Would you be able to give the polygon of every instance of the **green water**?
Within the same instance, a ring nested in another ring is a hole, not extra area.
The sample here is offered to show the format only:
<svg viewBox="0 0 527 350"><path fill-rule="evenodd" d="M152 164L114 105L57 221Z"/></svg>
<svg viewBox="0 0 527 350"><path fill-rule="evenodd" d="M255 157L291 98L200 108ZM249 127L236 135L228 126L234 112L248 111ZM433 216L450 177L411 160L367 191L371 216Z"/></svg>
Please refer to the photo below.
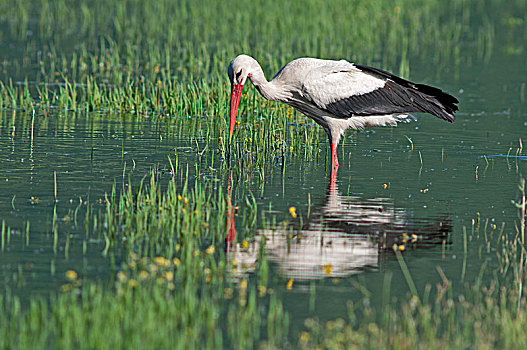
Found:
<svg viewBox="0 0 527 350"><path fill-rule="evenodd" d="M229 159L205 150L215 165L197 170L206 144L219 145L217 140L207 141L188 130L182 133L177 120L180 116L150 117L137 115L70 111L65 115L60 111L45 112L37 109L35 113L7 107L0 112L0 217L10 229L0 253L0 287L26 300L36 295L46 296L58 292L66 282L65 271L74 269L86 280L111 281L122 264L122 251L118 248L104 255L104 241L96 234L85 234L85 214L103 215L105 194L127 185L129 179L137 183L153 169L157 169L163 184L171 177L168 157L189 168L190 178L214 182L223 189L232 184L232 203L241 215L235 216L238 243L248 240L249 252L256 251L264 236L275 235L265 247L272 266L272 287L280 291L285 309L290 313L293 329L300 330L306 317L332 319L345 315L347 301L359 301L366 292L378 306L382 303L382 289L387 278L391 277L391 296L402 299L407 297L409 289L391 247L403 234L424 236L422 243L408 246L402 253L418 291L440 282L439 267L452 283L455 291L461 291L465 283L477 279L484 265L483 280L501 274L495 248L503 225L505 235L514 235L517 210L511 203L517 196L517 184L527 165L527 143L522 147L527 135L526 60L523 50L510 50L498 44L508 33L498 33L494 52L474 60L478 47L463 46L456 58L439 70L424 54L408 57L411 80L441 87L461 100L456 122L450 124L428 115L418 115L418 121L396 127L348 131L338 150L340 165L336 188L330 190L326 139L322 130L314 159L288 158L284 165L280 159L270 159L263 179L232 178L224 169L229 169ZM243 215L247 210L246 198L254 198L258 208L273 225L264 227L261 220L250 230L243 225ZM226 255L232 259L251 261L254 257L239 247L228 250ZM24 86L23 65L13 76L15 83ZM251 268L242 268L232 277L251 276ZM298 218L291 219L289 207L295 207ZM5 71L2 77L4 83L11 76ZM14 39L12 45L18 49L21 42ZM378 236L390 236L383 244ZM291 291L285 287L293 277ZM36 67L28 65L30 73Z"/></svg>
<svg viewBox="0 0 527 350"><path fill-rule="evenodd" d="M436 83L460 97L461 103L457 121L452 125L423 114L416 123L404 124L396 128L385 128L348 133L339 150L340 164L337 193L341 197L359 204L381 198L388 202L385 206L397 209L406 220L445 217L452 221L452 231L446 249L441 245L404 252L418 289L440 281L434 266L440 266L454 283L461 283L461 272L464 259L462 227L466 226L470 233L472 222L479 212L482 220L489 219L489 233L498 231L504 221L509 230L517 214L510 202L516 195L516 185L527 160L525 153L516 155L520 139L526 135L527 127L520 87L527 75L516 62L505 63L506 58L501 58L501 64L492 61L488 64L471 67L457 80L447 74ZM181 162L190 164L191 171L197 157L197 146L173 136L169 120L127 119L80 115L70 122L54 116L42 118L25 113L4 111L0 132L0 144L2 151L0 181L0 216L12 229L11 242L6 244L1 260L3 288L16 289L22 294L48 294L64 283L64 270L77 269L90 279L110 278L111 270L109 259L101 254L104 247L99 240L79 234L75 224L82 227L86 206L103 209L104 194L110 192L114 183L121 183L130 176L138 180L153 168L168 170L167 157L177 153ZM233 197L233 205L244 206L246 195L255 195L259 207L266 209L271 203L279 219L288 217L288 207L295 206L299 214L317 215L331 198L327 197L329 181L326 165L326 145L322 143L319 160L298 162L293 159L286 164L285 171L277 164L260 187L241 184ZM344 277L335 284L331 278L321 278L312 283L312 275L304 283L300 277L294 282L306 287L285 294L285 305L293 315L325 314L332 316L344 311L345 302L358 291L352 285L358 277L374 293L379 289L387 270L393 273L394 291L400 289L403 296L407 287L392 253L378 252L377 263ZM483 236L469 235L470 247L466 261L466 276L476 276L484 260L493 261L495 253L486 250ZM56 206L59 231L58 248L53 252L54 171L57 175L58 202ZM309 287L316 286L316 308L309 313ZM29 245L26 245L26 222L30 223ZM228 180L216 171L213 175L224 183ZM23 276L23 283L18 279L19 269ZM498 229L490 229L490 224L496 224ZM257 232L243 232L249 237ZM280 274L278 262L274 271ZM493 83L498 90L488 88ZM426 79L415 75L416 80ZM68 240L69 252L65 253Z"/></svg>

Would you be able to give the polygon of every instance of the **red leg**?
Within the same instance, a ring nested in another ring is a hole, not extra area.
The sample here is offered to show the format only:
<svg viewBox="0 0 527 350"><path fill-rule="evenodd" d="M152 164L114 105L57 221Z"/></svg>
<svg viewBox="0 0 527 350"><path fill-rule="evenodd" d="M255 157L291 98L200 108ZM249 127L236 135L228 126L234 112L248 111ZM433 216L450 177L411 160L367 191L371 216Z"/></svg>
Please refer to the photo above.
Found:
<svg viewBox="0 0 527 350"><path fill-rule="evenodd" d="M335 143L331 142L331 154L332 158L331 165L331 176L330 174L331 179L331 183L334 183L336 180L336 176L338 171L339 165L337 154L337 146Z"/></svg>

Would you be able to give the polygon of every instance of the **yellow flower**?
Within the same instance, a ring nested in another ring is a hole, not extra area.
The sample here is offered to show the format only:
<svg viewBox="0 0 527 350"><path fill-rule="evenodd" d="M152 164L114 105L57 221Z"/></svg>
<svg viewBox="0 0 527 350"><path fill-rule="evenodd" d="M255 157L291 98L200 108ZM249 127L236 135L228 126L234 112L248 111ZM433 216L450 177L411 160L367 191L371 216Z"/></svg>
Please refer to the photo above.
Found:
<svg viewBox="0 0 527 350"><path fill-rule="evenodd" d="M242 247L246 250L248 249L249 245L248 241L246 240L245 239L242 243Z"/></svg>
<svg viewBox="0 0 527 350"><path fill-rule="evenodd" d="M259 296L261 297L265 296L266 292L266 286L262 285L260 285L259 287L258 285Z"/></svg>
<svg viewBox="0 0 527 350"><path fill-rule="evenodd" d="M308 343L310 339L310 334L307 332L303 331L300 335L300 342L304 343Z"/></svg>
<svg viewBox="0 0 527 350"><path fill-rule="evenodd" d="M332 264L331 264L327 263L329 264L324 265L324 271L327 275L331 275L332 273Z"/></svg>
<svg viewBox="0 0 527 350"><path fill-rule="evenodd" d="M174 277L174 275L172 271L166 271L163 275L164 278L168 281L172 281Z"/></svg>
<svg viewBox="0 0 527 350"><path fill-rule="evenodd" d="M148 272L145 270L141 270L139 273L139 277L141 280L145 280L148 276Z"/></svg>
<svg viewBox="0 0 527 350"><path fill-rule="evenodd" d="M206 252L209 256L210 255L214 254L215 250L215 246L213 245L209 246L206 250Z"/></svg>
<svg viewBox="0 0 527 350"><path fill-rule="evenodd" d="M404 245L401 245L397 248L401 251L404 251L405 250L405 246Z"/></svg>
<svg viewBox="0 0 527 350"><path fill-rule="evenodd" d="M289 211L292 217L295 218L297 217L296 210L296 208L292 206L292 207L289 208Z"/></svg>
<svg viewBox="0 0 527 350"><path fill-rule="evenodd" d="M293 286L294 279L292 278L290 279L289 280L286 285L287 290L292 290Z"/></svg>
<svg viewBox="0 0 527 350"><path fill-rule="evenodd" d="M243 279L245 280L242 280L240 283L240 288L242 289L246 289L248 284L247 280Z"/></svg>
<svg viewBox="0 0 527 350"><path fill-rule="evenodd" d="M128 284L131 288L135 288L138 284L136 280L132 279L131 278L128 282Z"/></svg>
<svg viewBox="0 0 527 350"><path fill-rule="evenodd" d="M182 196L178 194L177 198L178 200L182 200Z"/></svg>
<svg viewBox="0 0 527 350"><path fill-rule="evenodd" d="M179 260L176 256L173 260L173 262L175 266L179 266L181 263L180 258Z"/></svg>
<svg viewBox="0 0 527 350"><path fill-rule="evenodd" d="M125 273L123 271L119 271L117 274L117 278L119 282L123 282L126 281L127 277Z"/></svg>
<svg viewBox="0 0 527 350"><path fill-rule="evenodd" d="M157 272L159 268L156 264L151 264L148 266L150 273L154 274L157 273Z"/></svg>
<svg viewBox="0 0 527 350"><path fill-rule="evenodd" d="M66 284L61 286L61 291L64 292L68 292L72 290L73 288L72 284Z"/></svg>
<svg viewBox="0 0 527 350"><path fill-rule="evenodd" d="M383 188L385 189L389 186L386 184L387 183L383 184Z"/></svg>
<svg viewBox="0 0 527 350"><path fill-rule="evenodd" d="M166 267L170 266L170 260L160 256L153 258L155 264L162 267Z"/></svg>
<svg viewBox="0 0 527 350"><path fill-rule="evenodd" d="M219 138L219 143L222 143L223 140L221 136Z"/></svg>
<svg viewBox="0 0 527 350"><path fill-rule="evenodd" d="M67 270L65 273L66 278L71 281L73 281L77 280L78 276L78 274L73 270Z"/></svg>

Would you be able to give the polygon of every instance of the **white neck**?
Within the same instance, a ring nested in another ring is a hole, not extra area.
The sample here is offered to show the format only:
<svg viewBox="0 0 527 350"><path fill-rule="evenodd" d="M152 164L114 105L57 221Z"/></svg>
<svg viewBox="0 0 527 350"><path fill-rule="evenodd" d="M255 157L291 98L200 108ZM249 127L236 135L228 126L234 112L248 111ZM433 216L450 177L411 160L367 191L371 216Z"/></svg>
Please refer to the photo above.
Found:
<svg viewBox="0 0 527 350"><path fill-rule="evenodd" d="M249 78L253 84L263 97L269 100L276 101L283 101L289 94L282 84L274 79L270 83L266 78L261 67L256 60L255 60L251 68L251 72Z"/></svg>

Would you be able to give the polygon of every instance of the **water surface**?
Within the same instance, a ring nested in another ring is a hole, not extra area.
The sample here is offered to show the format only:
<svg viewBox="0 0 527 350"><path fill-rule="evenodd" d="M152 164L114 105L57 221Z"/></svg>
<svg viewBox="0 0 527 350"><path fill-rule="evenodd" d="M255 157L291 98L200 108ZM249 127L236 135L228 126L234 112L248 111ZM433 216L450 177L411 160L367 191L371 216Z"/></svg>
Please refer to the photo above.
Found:
<svg viewBox="0 0 527 350"><path fill-rule="evenodd" d="M427 285L440 282L439 267L459 291L466 281L474 281L485 262L492 274L497 268L495 244L502 226L505 235L513 235L517 211L510 201L516 199L520 174L525 173L527 148L522 148L527 132L527 110L525 100L525 56L496 51L489 59L438 72L420 58L411 59L411 79L442 87L459 98L460 108L456 122L451 124L427 115L419 115L419 121L394 128L379 128L347 133L339 148L340 167L336 187L329 185L325 142L321 144L321 157L314 160L288 159L285 168L274 165L261 182L241 183L212 168L210 177L224 187L232 180L231 202L243 214L247 196L253 196L258 206L275 225L247 232L243 227L239 216L233 216L238 242L226 249L229 258L247 262L233 277L249 276L260 244L266 239L266 251L272 266L274 288L283 290L284 304L292 316L294 327L301 328L304 317L313 316L329 319L345 315L346 302L360 300L367 289L373 303L381 303L383 283L391 276L391 296L402 298L407 296L408 286L393 252L393 245L405 247L401 250L419 292ZM79 271L83 278L109 281L120 264L119 251L105 256L103 242L97 237L84 235L82 228L86 207L102 212L106 195L114 185L119 191L129 180L138 181L152 169L158 169L165 182L170 177L168 157L178 157L179 164L188 164L192 175L202 147L199 142L189 142L192 135L182 135L174 129L173 116L156 118L81 112L67 117L58 112L47 115L37 110L36 114L8 109L0 112L0 217L11 230L0 256L0 286L23 297L53 293L65 283L64 271L71 269ZM468 251L464 249L463 227L467 231ZM215 155L217 164L229 161ZM295 207L296 218L291 217L290 207ZM293 282L290 292L285 286L292 278ZM248 241L249 247L239 246L244 239Z"/></svg>

